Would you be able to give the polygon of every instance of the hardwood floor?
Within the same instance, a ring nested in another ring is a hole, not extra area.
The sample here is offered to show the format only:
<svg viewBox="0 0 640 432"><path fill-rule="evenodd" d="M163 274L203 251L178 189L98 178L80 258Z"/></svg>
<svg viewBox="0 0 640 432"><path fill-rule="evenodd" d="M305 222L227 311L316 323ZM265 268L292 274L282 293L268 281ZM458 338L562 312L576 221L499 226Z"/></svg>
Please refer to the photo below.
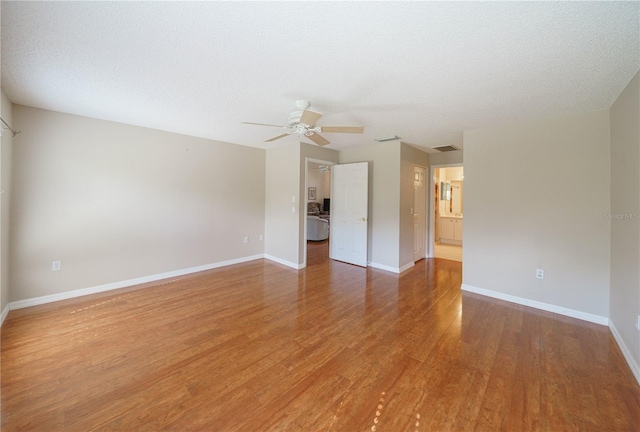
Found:
<svg viewBox="0 0 640 432"><path fill-rule="evenodd" d="M2 329L2 431L62 431L120 430L125 431L446 431L453 430L640 431L640 389L607 328L460 291L461 263L444 260L423 260L402 275L327 260L327 242L309 244L308 268L298 272L265 259L156 283L11 312Z"/></svg>

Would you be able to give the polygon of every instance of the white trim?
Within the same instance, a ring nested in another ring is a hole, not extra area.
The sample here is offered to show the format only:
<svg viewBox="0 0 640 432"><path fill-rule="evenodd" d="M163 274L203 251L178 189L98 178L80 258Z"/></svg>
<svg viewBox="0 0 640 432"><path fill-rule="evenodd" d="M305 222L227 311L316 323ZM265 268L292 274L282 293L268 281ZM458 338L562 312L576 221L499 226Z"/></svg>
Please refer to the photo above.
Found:
<svg viewBox="0 0 640 432"><path fill-rule="evenodd" d="M266 254L265 253L264 258L275 262L292 268L298 270L302 269L302 268L306 267L306 264L298 264L282 259L276 257L271 255Z"/></svg>
<svg viewBox="0 0 640 432"><path fill-rule="evenodd" d="M399 268L376 263L374 262L369 262L366 264L370 267L383 270L394 273L398 274L399 272Z"/></svg>
<svg viewBox="0 0 640 432"><path fill-rule="evenodd" d="M480 288L465 284L462 283L461 290L470 292L526 306L555 313L606 326L609 325L609 318L576 310L524 298L486 289Z"/></svg>
<svg viewBox="0 0 640 432"><path fill-rule="evenodd" d="M123 288L131 286L184 275L217 268L264 258L263 254L256 255L235 259L168 272L117 282L87 288L74 290L61 293L44 296L12 302L8 305L11 310L24 308L87 295Z"/></svg>
<svg viewBox="0 0 640 432"><path fill-rule="evenodd" d="M10 303L5 306L5 307L2 311L1 315L0 316L0 327L1 327L9 312L10 308Z"/></svg>
<svg viewBox="0 0 640 432"><path fill-rule="evenodd" d="M402 272L406 271L415 266L415 262L410 262L404 265L399 268L399 273L404 273Z"/></svg>
<svg viewBox="0 0 640 432"><path fill-rule="evenodd" d="M401 273L407 270L415 265L415 263L411 262L399 268L373 262L368 262L368 266L397 274Z"/></svg>
<svg viewBox="0 0 640 432"><path fill-rule="evenodd" d="M614 338L621 350L623 355L627 362L639 385L640 383L640 367L631 354L623 339L617 330L613 322L609 319L609 327Z"/></svg>

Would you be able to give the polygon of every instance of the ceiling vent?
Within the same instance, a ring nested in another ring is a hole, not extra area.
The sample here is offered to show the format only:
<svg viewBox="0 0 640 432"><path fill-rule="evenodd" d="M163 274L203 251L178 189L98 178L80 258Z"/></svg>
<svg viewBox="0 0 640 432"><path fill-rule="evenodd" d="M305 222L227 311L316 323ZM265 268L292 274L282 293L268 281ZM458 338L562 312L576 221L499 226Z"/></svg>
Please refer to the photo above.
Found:
<svg viewBox="0 0 640 432"><path fill-rule="evenodd" d="M440 146L432 147L432 149L442 152L447 152L460 150L460 149L454 146L450 145L443 145L445 146Z"/></svg>
<svg viewBox="0 0 640 432"><path fill-rule="evenodd" d="M400 137L394 135L394 136L384 137L378 138L373 139L378 142L384 142L397 140L401 139Z"/></svg>

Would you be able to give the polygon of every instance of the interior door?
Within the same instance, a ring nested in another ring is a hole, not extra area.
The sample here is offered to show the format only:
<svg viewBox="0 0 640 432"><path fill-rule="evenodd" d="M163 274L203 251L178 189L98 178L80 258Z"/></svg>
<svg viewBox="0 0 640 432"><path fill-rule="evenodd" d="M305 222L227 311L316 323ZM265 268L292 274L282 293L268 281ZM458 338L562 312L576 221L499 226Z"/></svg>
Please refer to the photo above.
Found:
<svg viewBox="0 0 640 432"><path fill-rule="evenodd" d="M425 257L426 247L426 196L425 181L426 171L424 167L414 166L414 205L413 209L414 239L414 261L417 261Z"/></svg>
<svg viewBox="0 0 640 432"><path fill-rule="evenodd" d="M330 245L330 258L365 267L367 266L368 222L368 162L333 165L332 174Z"/></svg>

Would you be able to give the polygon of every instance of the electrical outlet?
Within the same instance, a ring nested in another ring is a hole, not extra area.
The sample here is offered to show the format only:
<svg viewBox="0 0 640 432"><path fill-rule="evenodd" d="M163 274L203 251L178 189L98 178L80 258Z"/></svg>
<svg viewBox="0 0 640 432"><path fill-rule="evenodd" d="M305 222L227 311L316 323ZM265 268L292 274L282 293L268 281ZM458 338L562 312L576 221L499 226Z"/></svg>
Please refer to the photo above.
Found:
<svg viewBox="0 0 640 432"><path fill-rule="evenodd" d="M640 332L640 315L637 316L636 326L637 330L639 330Z"/></svg>
<svg viewBox="0 0 640 432"><path fill-rule="evenodd" d="M295 206L292 206L292 213L295 213Z"/></svg>
<svg viewBox="0 0 640 432"><path fill-rule="evenodd" d="M261 241L265 240L264 239L264 238L263 234L260 234L259 239Z"/></svg>
<svg viewBox="0 0 640 432"><path fill-rule="evenodd" d="M536 269L536 278L540 279L544 279L544 270L542 269Z"/></svg>
<svg viewBox="0 0 640 432"><path fill-rule="evenodd" d="M246 236L244 238L244 243L248 243L249 242L249 238L250 237Z"/></svg>
<svg viewBox="0 0 640 432"><path fill-rule="evenodd" d="M52 271L57 271L61 270L61 261L53 261L52 264Z"/></svg>

